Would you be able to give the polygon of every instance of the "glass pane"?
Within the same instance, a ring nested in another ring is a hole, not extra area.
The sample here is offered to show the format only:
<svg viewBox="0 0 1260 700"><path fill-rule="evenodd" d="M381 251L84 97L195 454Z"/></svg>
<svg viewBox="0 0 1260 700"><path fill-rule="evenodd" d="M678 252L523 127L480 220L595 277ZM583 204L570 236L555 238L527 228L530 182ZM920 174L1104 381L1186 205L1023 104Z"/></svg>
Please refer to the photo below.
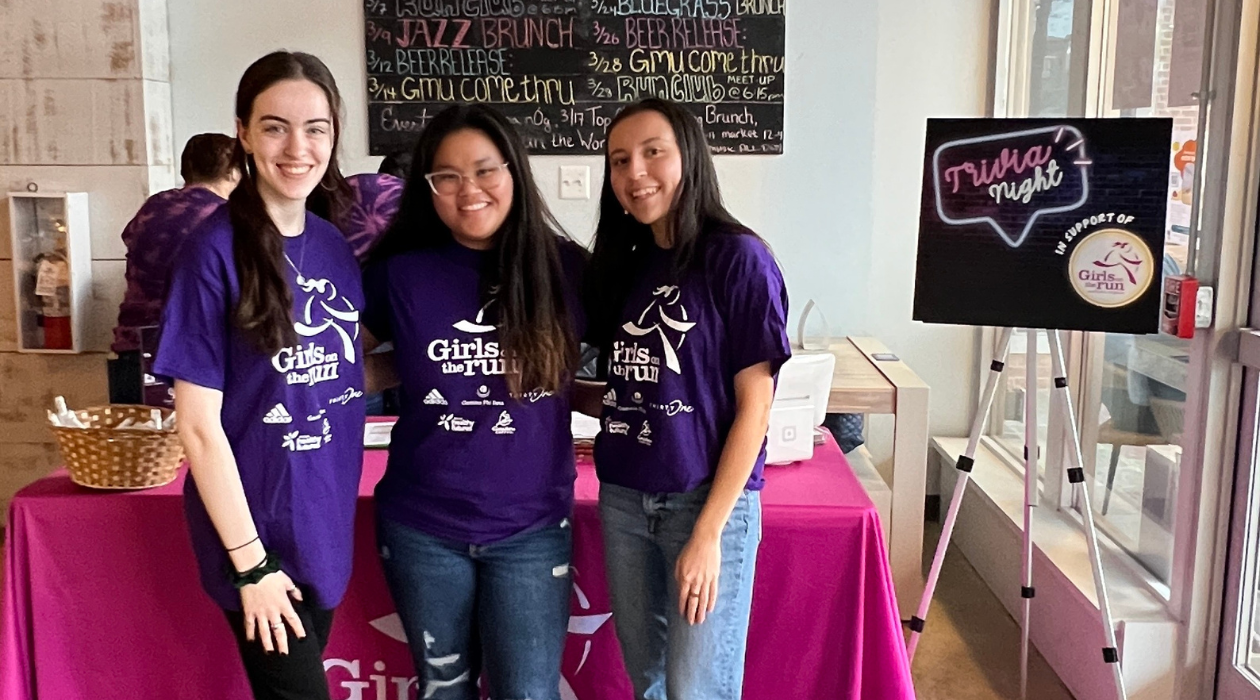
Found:
<svg viewBox="0 0 1260 700"><path fill-rule="evenodd" d="M1189 365L1189 342L1166 336L1135 336L1108 334L1093 339L1104 344L1101 377L1101 401L1095 458L1093 501L1097 525L1164 583L1170 581L1176 498L1184 421L1186 377Z"/></svg>
<svg viewBox="0 0 1260 700"><path fill-rule="evenodd" d="M1073 95L1074 75L1079 74L1085 60L1087 36L1076 37L1073 31L1077 0L1039 0L1032 3L1030 61L1028 116L1062 116L1075 113L1074 106L1081 102ZM1088 3L1078 3L1084 6L1081 11L1086 13ZM1072 65L1075 57L1077 66Z"/></svg>
<svg viewBox="0 0 1260 700"><path fill-rule="evenodd" d="M1088 60L1088 31L1074 31L1075 26L1088 19L1090 0L1030 0L1027 24L1018 50L1026 53L1030 74L1015 82L1025 87L1027 94L1013 95L1009 102L1009 117L1079 115L1084 101L1084 75ZM1019 460L1022 460L1024 415L1025 353L1026 340L1019 330L1013 336L1007 367L997 388L987 433ZM1038 433L1041 446L1039 465L1043 470L1046 455L1045 442L1049 412L1050 364L1045 334L1038 334Z"/></svg>
<svg viewBox="0 0 1260 700"><path fill-rule="evenodd" d="M1176 517L1176 499L1186 396L1186 379L1190 363L1190 342L1163 335L1139 336L1096 333L1089 342L1102 345L1100 364L1088 379L1101 387L1096 444L1082 446L1095 457L1093 501L1097 525L1166 585L1170 581ZM1105 67L1103 117L1171 117L1175 121L1169 154L1169 184L1164 275L1180 274L1186 269L1199 111L1196 100L1203 49L1203 0L1160 0L1156 2L1122 1L1116 4L1110 18L1114 42Z"/></svg>
<svg viewBox="0 0 1260 700"><path fill-rule="evenodd" d="M1257 469L1257 458L1260 454L1254 441L1260 437L1260 431L1253 431L1250 449L1245 445L1240 445L1239 456L1250 454L1250 463L1247 467L1248 472L1249 494L1238 490L1234 498L1247 498L1247 511L1245 519L1245 530L1249 535L1243 539L1242 547L1248 550L1242 557L1243 572L1239 580L1245 586L1251 588L1250 594L1245 593L1239 597L1238 625L1235 631L1237 649L1247 652L1242 656L1248 669L1254 674L1260 675L1260 576L1257 567L1260 562L1260 543L1255 534L1260 518L1260 473ZM1260 399L1244 403L1241 420L1245 424L1255 425L1257 413L1260 409ZM1247 368L1244 381L1252 387L1256 386L1257 368Z"/></svg>
<svg viewBox="0 0 1260 700"><path fill-rule="evenodd" d="M1001 376L1001 383L991 411L990 434L1013 455L1022 460L1024 441L1026 372L1028 352L1028 335L1022 330L1015 330L1012 334L1006 367ZM1046 441L1052 380L1049 347L1045 333L1037 333L1037 410L1038 441L1040 450L1039 469L1044 471L1046 451Z"/></svg>

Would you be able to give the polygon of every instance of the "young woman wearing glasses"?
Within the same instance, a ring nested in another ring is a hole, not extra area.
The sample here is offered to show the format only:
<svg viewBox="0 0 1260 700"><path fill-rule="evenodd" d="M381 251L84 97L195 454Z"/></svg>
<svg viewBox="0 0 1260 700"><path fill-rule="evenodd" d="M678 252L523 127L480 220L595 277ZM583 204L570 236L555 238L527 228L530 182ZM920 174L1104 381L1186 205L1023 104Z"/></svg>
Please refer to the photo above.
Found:
<svg viewBox="0 0 1260 700"><path fill-rule="evenodd" d="M607 570L617 633L637 699L739 700L755 563L760 537L760 500L765 438L776 373L790 355L785 326L787 298L781 274L766 243L734 219L723 206L708 145L693 115L674 103L653 98L627 107L610 124L600 215L589 275L591 335L609 361L607 389L602 401L603 427L595 446Z"/></svg>
<svg viewBox="0 0 1260 700"><path fill-rule="evenodd" d="M561 658L568 620L571 509L575 466L570 426L570 393L584 323L579 303L583 250L561 235L534 184L523 142L503 116L486 106L458 106L438 114L421 135L397 218L380 242L365 273L367 304L363 319L373 341L393 341L394 364L405 400L391 442L387 471L376 491L379 555L411 648L422 694L433 700L477 700L479 673L486 670L491 697L559 700Z"/></svg>

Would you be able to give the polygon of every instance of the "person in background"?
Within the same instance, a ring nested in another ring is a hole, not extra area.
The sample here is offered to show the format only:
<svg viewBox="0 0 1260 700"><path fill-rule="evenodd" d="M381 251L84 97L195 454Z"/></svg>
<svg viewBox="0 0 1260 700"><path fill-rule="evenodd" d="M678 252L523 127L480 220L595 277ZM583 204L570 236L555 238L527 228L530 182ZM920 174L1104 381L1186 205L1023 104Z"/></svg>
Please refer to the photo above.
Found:
<svg viewBox="0 0 1260 700"><path fill-rule="evenodd" d="M351 246L356 259L361 265L366 262L368 254L391 223L397 212L403 191L404 179L387 174L375 173L359 173L341 179L344 186L328 190L318 190L313 193L308 204L311 211L333 223L342 233Z"/></svg>
<svg viewBox="0 0 1260 700"><path fill-rule="evenodd" d="M143 403L143 386L141 354L143 330L158 326L176 252L189 233L225 202L242 177L239 168L233 160L234 139L224 134L204 133L191 137L182 151L180 172L184 187L163 191L149 198L121 233L127 250L125 275L127 284L114 330L111 351L117 356L108 360L110 403Z"/></svg>
<svg viewBox="0 0 1260 700"><path fill-rule="evenodd" d="M332 221L343 234L352 247L356 258L362 266L366 263L368 256L397 214L405 183L405 178L382 172L351 175L346 180L350 194L349 203L332 217ZM397 416L400 412L401 390L395 386L380 392L369 393L366 397L366 410L368 416L385 415ZM389 351L387 346L377 351Z"/></svg>
<svg viewBox="0 0 1260 700"><path fill-rule="evenodd" d="M382 172L378 173L363 173L343 177L338 172L328 188L317 188L308 199L307 206L315 214L330 221L343 235L350 244L356 259L362 267L368 255L397 213L405 178ZM366 415L398 415L399 389L391 388L381 392L371 392L366 397ZM377 350L388 351L388 346Z"/></svg>
<svg viewBox="0 0 1260 700"><path fill-rule="evenodd" d="M768 422L777 372L790 355L786 326L788 301L782 275L766 242L738 222L723 206L709 146L693 115L672 101L649 99L625 107L609 126L604 183L588 281L591 339L610 361L603 399L580 400L583 410L600 409L603 425L594 449L609 587L617 634L636 698L651 700L739 700L741 693L754 572L761 533L760 493Z"/></svg>
<svg viewBox="0 0 1260 700"><path fill-rule="evenodd" d="M571 429L570 395L584 323L580 288L586 252L562 235L532 179L526 147L505 117L485 105L451 107L437 116L422 133L398 217L376 249L365 273L365 342L392 341L396 371L407 396L390 444L387 471L376 489L377 539L382 566L410 645L420 689L429 700L478 700L477 680L485 669L490 697L560 700L560 670L569 617L571 537L570 520L576 471Z"/></svg>
<svg viewBox="0 0 1260 700"><path fill-rule="evenodd" d="M255 699L328 700L329 692L322 659L335 609L347 589L351 571L354 517L362 465L364 364L359 318L363 303L360 270L341 232L306 209L308 196L316 189L334 193L338 186L337 156L341 103L334 79L320 59L308 54L276 52L259 59L245 71L236 93L237 161L244 164L244 179L228 201L192 234L180 253L165 307L155 373L173 379L180 437L188 457L190 476L185 483L185 511L203 588L226 613Z"/></svg>
<svg viewBox="0 0 1260 700"><path fill-rule="evenodd" d="M383 174L387 174L400 179L405 180L409 178L412 164L412 152L408 150L402 150L390 154L383 159L378 169L378 173Z"/></svg>

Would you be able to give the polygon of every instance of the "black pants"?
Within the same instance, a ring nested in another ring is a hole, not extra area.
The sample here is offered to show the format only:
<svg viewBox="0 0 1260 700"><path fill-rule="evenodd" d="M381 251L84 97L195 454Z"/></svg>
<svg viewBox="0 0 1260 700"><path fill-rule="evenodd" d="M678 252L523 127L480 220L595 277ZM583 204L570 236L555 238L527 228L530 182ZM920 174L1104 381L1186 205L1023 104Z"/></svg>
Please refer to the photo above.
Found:
<svg viewBox="0 0 1260 700"><path fill-rule="evenodd" d="M110 402L116 404L144 404L144 391L143 376L139 351L126 351L118 354L116 359L107 360L107 367L109 386Z"/></svg>
<svg viewBox="0 0 1260 700"><path fill-rule="evenodd" d="M322 656L328 641L333 619L333 611L320 609L294 600L294 606L306 633L305 639L298 639L290 627L287 631L289 652L286 656L277 652L267 653L257 638L251 642L246 640L243 613L239 611L224 611L237 641L247 675L255 700L329 700L330 694L324 669ZM309 597L309 591L302 591Z"/></svg>

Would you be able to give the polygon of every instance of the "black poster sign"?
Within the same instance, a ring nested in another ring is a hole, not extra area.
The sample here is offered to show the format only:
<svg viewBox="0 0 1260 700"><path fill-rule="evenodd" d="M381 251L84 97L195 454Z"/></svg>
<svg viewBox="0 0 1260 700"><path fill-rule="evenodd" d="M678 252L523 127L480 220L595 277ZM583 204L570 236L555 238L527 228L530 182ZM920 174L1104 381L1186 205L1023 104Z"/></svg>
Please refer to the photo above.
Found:
<svg viewBox="0 0 1260 700"><path fill-rule="evenodd" d="M777 154L783 151L785 0L364 0L370 153L379 156L410 147L431 117L452 104L488 103L512 119L534 154L602 154L608 124L623 104L655 95L686 104L703 124L714 153Z"/></svg>
<svg viewBox="0 0 1260 700"><path fill-rule="evenodd" d="M928 121L913 319L931 323L1142 333L1158 331L1166 213L1169 196L1169 167L1172 119L934 119Z"/></svg>

